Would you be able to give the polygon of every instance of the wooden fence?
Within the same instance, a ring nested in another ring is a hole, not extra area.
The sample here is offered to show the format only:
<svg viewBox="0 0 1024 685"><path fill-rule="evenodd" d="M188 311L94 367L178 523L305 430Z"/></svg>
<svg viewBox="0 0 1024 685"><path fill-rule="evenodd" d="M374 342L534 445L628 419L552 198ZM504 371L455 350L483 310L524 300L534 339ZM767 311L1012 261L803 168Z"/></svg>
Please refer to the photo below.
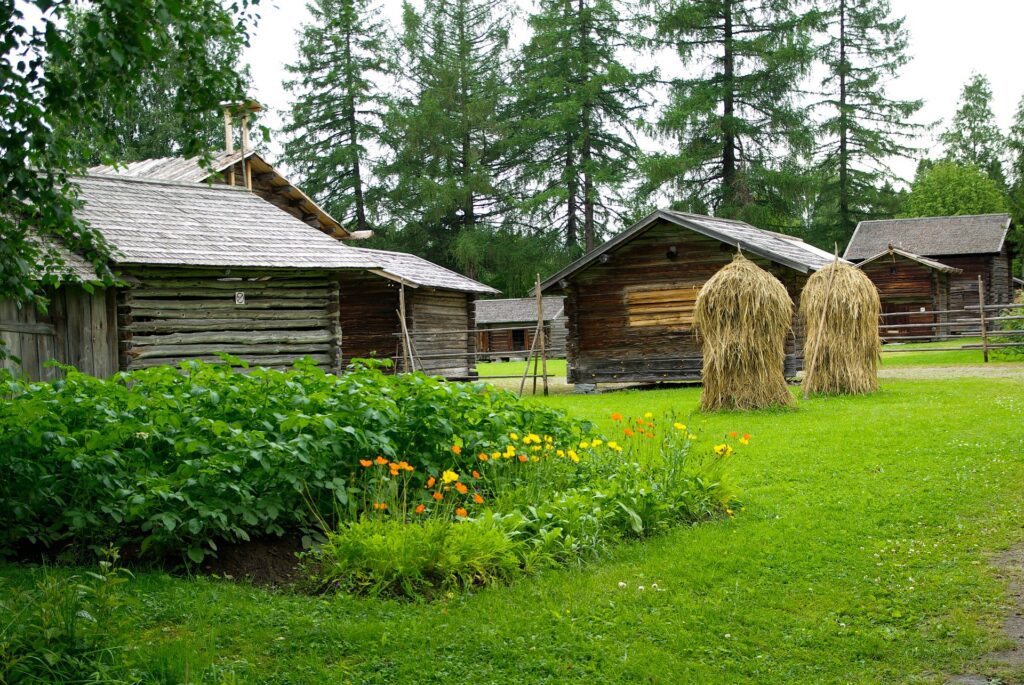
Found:
<svg viewBox="0 0 1024 685"><path fill-rule="evenodd" d="M1024 326L1017 327L1013 322L1024 322L1024 303L1008 303L986 304L983 280L978 278L979 306L967 306L962 309L924 310L882 313L879 329L886 353L970 351L981 351L985 362L989 362L991 349L1024 348ZM947 342L946 346L920 347L915 344L925 342ZM963 342L965 338L980 338L980 342ZM901 349L900 344L912 345Z"/></svg>

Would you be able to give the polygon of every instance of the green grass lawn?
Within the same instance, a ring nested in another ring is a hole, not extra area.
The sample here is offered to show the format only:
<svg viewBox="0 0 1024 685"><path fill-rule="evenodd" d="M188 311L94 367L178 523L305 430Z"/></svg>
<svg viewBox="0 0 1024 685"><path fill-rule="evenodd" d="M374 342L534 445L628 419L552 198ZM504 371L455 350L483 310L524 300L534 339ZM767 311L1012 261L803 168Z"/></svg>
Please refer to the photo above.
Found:
<svg viewBox="0 0 1024 685"><path fill-rule="evenodd" d="M754 441L732 457L731 478L742 493L743 506L734 519L678 530L647 542L622 545L602 561L431 603L277 593L209 578L187 579L142 572L128 586L134 602L119 624L109 626L110 640L136 648L141 659L176 661L188 654L197 672L206 667L209 682L278 683L524 683L573 681L607 683L943 683L945 675L970 672L984 653L1000 646L1006 594L989 563L994 553L1024 540L1024 384L1014 379L888 380L874 397L813 399L794 411L693 416L687 421L708 442L731 430L751 432ZM598 421L602 430L614 431L609 413L673 412L684 416L696 411L699 389L673 389L534 399ZM40 570L0 565L0 586L6 592L32 583Z"/></svg>

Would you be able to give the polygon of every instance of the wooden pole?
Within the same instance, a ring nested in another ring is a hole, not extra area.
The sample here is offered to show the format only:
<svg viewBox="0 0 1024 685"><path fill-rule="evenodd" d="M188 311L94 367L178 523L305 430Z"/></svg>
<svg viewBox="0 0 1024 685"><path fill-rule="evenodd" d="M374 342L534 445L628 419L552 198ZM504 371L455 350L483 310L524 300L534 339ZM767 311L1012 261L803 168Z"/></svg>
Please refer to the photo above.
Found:
<svg viewBox="0 0 1024 685"><path fill-rule="evenodd" d="M234 151L233 115L230 108L225 107L224 112L225 146L225 150L228 154ZM235 181L234 165L231 165L228 175L228 184L234 187Z"/></svg>
<svg viewBox="0 0 1024 685"><path fill-rule="evenodd" d="M404 283L400 286L399 297L399 312L400 327L402 335L403 348L403 363L405 366L405 371L414 370L412 359L412 351L411 342L406 323L406 313L405 292Z"/></svg>
<svg viewBox="0 0 1024 685"><path fill-rule="evenodd" d="M543 381L543 392L544 396L548 396L549 392L547 368L546 340L544 324L543 300L541 292L541 282L539 272L536 277L536 297L538 313L538 325L540 344L540 352L542 367Z"/></svg>
<svg viewBox="0 0 1024 685"><path fill-rule="evenodd" d="M985 308L985 297L982 276L978 274L979 312L983 357L985 363L989 363L989 351L987 339Z"/></svg>
<svg viewBox="0 0 1024 685"><path fill-rule="evenodd" d="M242 114L242 129L241 158L244 179L246 188L251 191L252 187L251 165L247 162L246 157L250 142L249 139L249 114L247 111Z"/></svg>
<svg viewBox="0 0 1024 685"><path fill-rule="evenodd" d="M535 333L527 359L520 385L519 394L520 397L524 394L526 378L529 374L530 361L534 354L535 348L537 341L537 335L535 330Z"/></svg>

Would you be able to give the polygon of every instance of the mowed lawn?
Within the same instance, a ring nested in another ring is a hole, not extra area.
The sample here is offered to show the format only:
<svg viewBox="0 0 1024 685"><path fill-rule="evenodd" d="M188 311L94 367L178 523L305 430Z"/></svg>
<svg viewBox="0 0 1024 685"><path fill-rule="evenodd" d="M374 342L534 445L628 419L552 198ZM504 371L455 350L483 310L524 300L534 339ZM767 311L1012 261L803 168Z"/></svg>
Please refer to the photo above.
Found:
<svg viewBox="0 0 1024 685"><path fill-rule="evenodd" d="M991 562L1000 551L1024 541L1024 384L1017 379L969 379L884 382L882 391L871 397L813 399L793 411L687 417L706 445L732 430L753 434L752 443L732 456L731 478L742 493L743 505L732 519L678 530L646 542L623 544L602 561L432 603L278 593L209 578L183 579L157 573L139 573L128 587L134 602L120 623L109 626L110 641L140 650L139 656L176 663L188 657L196 680L254 683L525 683L578 681L592 683L943 683L948 675L976 672L984 653L1006 645L1000 628L1009 600ZM684 418L696 410L698 388L535 398L596 421L610 435L620 427L608 419L611 413L673 412ZM41 571L0 565L4 593L30 584Z"/></svg>

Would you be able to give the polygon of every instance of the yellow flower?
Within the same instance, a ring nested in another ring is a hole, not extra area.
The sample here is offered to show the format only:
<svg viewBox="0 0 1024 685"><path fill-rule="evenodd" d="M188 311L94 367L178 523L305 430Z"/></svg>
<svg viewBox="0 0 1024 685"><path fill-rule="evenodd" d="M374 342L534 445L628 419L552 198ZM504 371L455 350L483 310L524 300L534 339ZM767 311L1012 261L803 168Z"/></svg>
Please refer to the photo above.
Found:
<svg viewBox="0 0 1024 685"><path fill-rule="evenodd" d="M713 447L715 453L720 456L727 456L733 453L733 448L729 445L725 443L723 443Z"/></svg>
<svg viewBox="0 0 1024 685"><path fill-rule="evenodd" d="M509 434L510 439L513 441L518 441L519 439L518 435L513 432Z"/></svg>
<svg viewBox="0 0 1024 685"><path fill-rule="evenodd" d="M739 441L743 446L749 445L749 439L743 437L739 439Z"/></svg>
<svg viewBox="0 0 1024 685"><path fill-rule="evenodd" d="M676 430L682 431L686 431L687 428L685 424L678 422L677 422L673 424L673 426Z"/></svg>
<svg viewBox="0 0 1024 685"><path fill-rule="evenodd" d="M622 448L614 441L608 441L607 446L611 449L617 451L621 451Z"/></svg>
<svg viewBox="0 0 1024 685"><path fill-rule="evenodd" d="M491 453L491 455L490 455L492 459L497 459L501 457L501 453L497 451Z"/></svg>
<svg viewBox="0 0 1024 685"><path fill-rule="evenodd" d="M534 456L530 458L532 462L539 462L539 457L535 456Z"/></svg>
<svg viewBox="0 0 1024 685"><path fill-rule="evenodd" d="M647 412L644 414L644 418L648 419L652 419L653 417L653 413L651 412Z"/></svg>
<svg viewBox="0 0 1024 685"><path fill-rule="evenodd" d="M549 435L545 435L543 440L547 443L553 443L553 437Z"/></svg>
<svg viewBox="0 0 1024 685"><path fill-rule="evenodd" d="M556 455L559 457L565 457L566 455L565 451L561 449L556 450Z"/></svg>
<svg viewBox="0 0 1024 685"><path fill-rule="evenodd" d="M596 446L600 446L604 442L602 440L598 438L594 438L592 441L592 445L596 447Z"/></svg>
<svg viewBox="0 0 1024 685"><path fill-rule="evenodd" d="M529 433L524 440L525 442L527 439L531 442L540 444L541 438L537 434Z"/></svg>
<svg viewBox="0 0 1024 685"><path fill-rule="evenodd" d="M589 442L585 441L583 441L579 443L579 447L582 449L587 449L591 446Z"/></svg>
<svg viewBox="0 0 1024 685"><path fill-rule="evenodd" d="M569 449L568 453L569 459L575 463L579 463L580 459L578 455L575 451Z"/></svg>
<svg viewBox="0 0 1024 685"><path fill-rule="evenodd" d="M697 437L696 435L691 433L687 435L687 439L691 441L693 441L697 439Z"/></svg>
<svg viewBox="0 0 1024 685"><path fill-rule="evenodd" d="M457 481L459 479L459 475L455 472L451 470L445 470L442 475L442 481L447 484Z"/></svg>
<svg viewBox="0 0 1024 685"><path fill-rule="evenodd" d="M536 452L540 451L540 446L536 445L535 445L531 447L531 451Z"/></svg>

